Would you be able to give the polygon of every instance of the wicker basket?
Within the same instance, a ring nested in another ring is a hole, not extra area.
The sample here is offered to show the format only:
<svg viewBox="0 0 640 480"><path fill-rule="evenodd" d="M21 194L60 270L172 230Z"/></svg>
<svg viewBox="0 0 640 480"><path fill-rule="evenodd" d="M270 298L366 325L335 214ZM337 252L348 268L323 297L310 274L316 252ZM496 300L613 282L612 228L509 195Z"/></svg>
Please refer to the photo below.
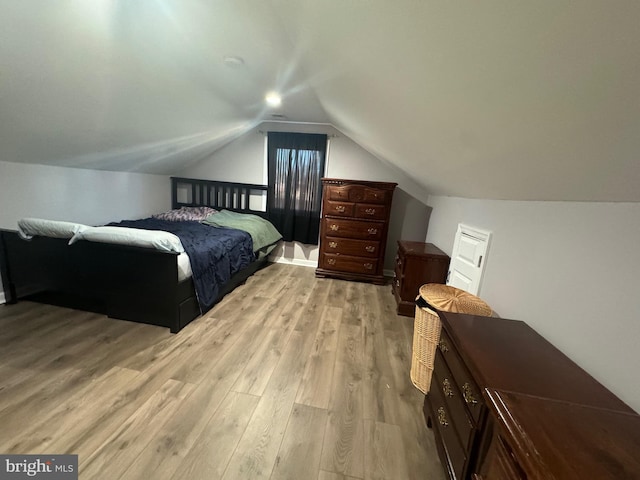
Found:
<svg viewBox="0 0 640 480"><path fill-rule="evenodd" d="M434 367L435 352L440 338L441 325L437 310L459 313L466 313L484 316L489 316L493 313L491 307L478 297L457 288L440 284L426 284L419 289L420 295L416 300L423 299L429 306L416 306L414 325L413 347L412 362L410 376L413 384L424 393L428 392Z"/></svg>

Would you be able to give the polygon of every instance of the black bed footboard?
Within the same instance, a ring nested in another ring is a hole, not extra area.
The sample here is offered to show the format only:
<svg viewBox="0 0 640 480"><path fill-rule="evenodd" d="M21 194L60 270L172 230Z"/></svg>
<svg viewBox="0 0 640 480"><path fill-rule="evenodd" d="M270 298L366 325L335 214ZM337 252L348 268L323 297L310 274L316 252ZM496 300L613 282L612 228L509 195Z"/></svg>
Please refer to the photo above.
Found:
<svg viewBox="0 0 640 480"><path fill-rule="evenodd" d="M191 280L185 280L189 285L181 285L178 281L176 254L150 249L94 242L79 242L68 246L68 240L44 237L35 237L28 241L21 239L16 231L0 230L0 261L3 282L7 303L14 303L19 299L26 299L105 314L110 317L168 327L175 333L199 314Z"/></svg>

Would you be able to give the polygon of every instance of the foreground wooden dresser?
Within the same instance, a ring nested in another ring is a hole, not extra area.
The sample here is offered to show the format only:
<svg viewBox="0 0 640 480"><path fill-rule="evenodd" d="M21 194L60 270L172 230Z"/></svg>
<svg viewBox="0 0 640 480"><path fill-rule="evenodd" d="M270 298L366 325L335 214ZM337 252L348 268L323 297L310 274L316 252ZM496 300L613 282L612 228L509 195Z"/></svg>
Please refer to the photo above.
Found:
<svg viewBox="0 0 640 480"><path fill-rule="evenodd" d="M322 277L327 276L349 280L364 281L380 284L384 283L383 267L393 191L397 184L392 183L323 178L323 197L319 257L316 275Z"/></svg>
<svg viewBox="0 0 640 480"><path fill-rule="evenodd" d="M599 471L612 473L598 478L640 478L640 432L622 429L623 419L638 427L640 420L633 410L522 321L440 312L443 327L435 360L433 378L430 389L425 399L424 411L428 426L434 429L440 459L450 478L484 480L542 478L596 478L573 476L558 468L559 462L550 457L555 447L566 465L588 461L598 465ZM601 418L592 420L592 425L599 425L605 430L578 426L590 416ZM542 456L534 467L529 463L537 454ZM607 416L610 421L608 428L603 425ZM606 436L606 445L600 444Z"/></svg>
<svg viewBox="0 0 640 480"><path fill-rule="evenodd" d="M420 286L429 283L436 283L445 284L450 260L451 258L433 244L414 241L399 240L395 263L394 276L392 284L392 289L397 306L397 314L414 317L415 311L415 302Z"/></svg>
<svg viewBox="0 0 640 480"><path fill-rule="evenodd" d="M511 392L489 389L484 394L493 422L487 429L488 450L472 479L477 480L527 480L640 479L640 416L632 413L559 401Z"/></svg>

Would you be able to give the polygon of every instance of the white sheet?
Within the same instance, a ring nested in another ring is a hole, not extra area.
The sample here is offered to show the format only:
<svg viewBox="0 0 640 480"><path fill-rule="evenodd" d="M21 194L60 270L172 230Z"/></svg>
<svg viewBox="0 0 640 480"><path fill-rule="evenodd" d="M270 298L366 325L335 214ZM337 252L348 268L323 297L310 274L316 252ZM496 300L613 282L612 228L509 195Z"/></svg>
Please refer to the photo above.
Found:
<svg viewBox="0 0 640 480"><path fill-rule="evenodd" d="M43 236L57 238L70 239L76 234L90 227L89 226L77 223L62 221L50 220L38 218L23 218L18 221L18 231L21 237L25 239L30 239L34 236Z"/></svg>
<svg viewBox="0 0 640 480"><path fill-rule="evenodd" d="M177 257L178 279L179 282L188 278L192 277L192 272L188 255L186 252L181 252Z"/></svg>
<svg viewBox="0 0 640 480"><path fill-rule="evenodd" d="M70 245L79 240L84 240L98 242L120 244L150 248L172 252L183 253L184 249L180 240L177 236L169 232L152 230L146 230L133 228L112 226L102 226L98 227L89 227L76 233L69 242Z"/></svg>

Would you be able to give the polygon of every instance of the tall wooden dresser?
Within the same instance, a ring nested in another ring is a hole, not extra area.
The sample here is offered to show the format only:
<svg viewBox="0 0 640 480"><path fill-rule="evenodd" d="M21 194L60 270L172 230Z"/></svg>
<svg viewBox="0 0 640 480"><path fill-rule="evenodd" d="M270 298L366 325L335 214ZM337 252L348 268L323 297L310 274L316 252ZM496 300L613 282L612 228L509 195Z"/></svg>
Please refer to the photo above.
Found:
<svg viewBox="0 0 640 480"><path fill-rule="evenodd" d="M349 280L364 281L380 284L384 283L383 269L392 198L397 183L377 182L329 178L323 178L323 199L318 266L315 276L339 278Z"/></svg>

